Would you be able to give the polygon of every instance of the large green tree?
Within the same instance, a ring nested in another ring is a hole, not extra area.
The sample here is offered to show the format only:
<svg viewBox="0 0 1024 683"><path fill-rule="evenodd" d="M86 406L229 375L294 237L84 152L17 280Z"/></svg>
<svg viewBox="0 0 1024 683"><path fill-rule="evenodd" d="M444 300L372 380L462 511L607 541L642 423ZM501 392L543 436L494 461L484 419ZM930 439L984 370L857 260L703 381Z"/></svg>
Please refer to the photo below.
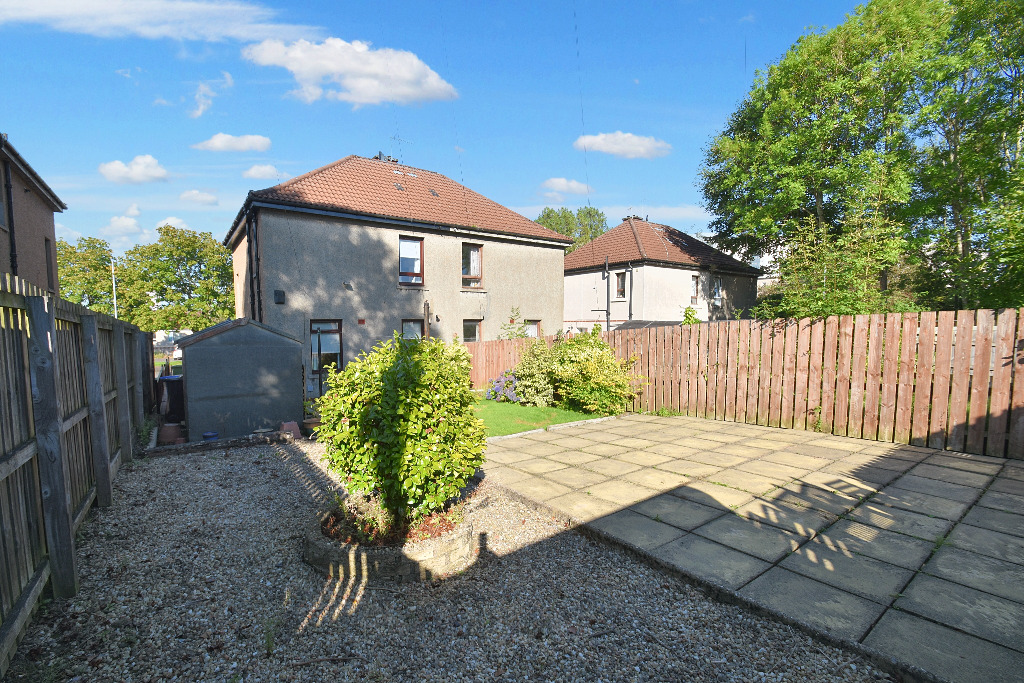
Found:
<svg viewBox="0 0 1024 683"><path fill-rule="evenodd" d="M65 299L85 306L97 312L110 315L114 313L111 263L113 258L111 249L108 243L102 239L91 237L81 237L73 244L61 238L57 240L56 247L61 296Z"/></svg>
<svg viewBox="0 0 1024 683"><path fill-rule="evenodd" d="M593 207L581 207L574 213L569 209L564 207L557 209L545 207L535 221L550 229L573 239L573 245L568 248L568 253L591 241L605 232L608 228L607 219L604 213Z"/></svg>
<svg viewBox="0 0 1024 683"><path fill-rule="evenodd" d="M136 246L127 252L117 268L119 307L123 317L145 330L172 329L200 329L232 317L233 310L232 269L230 252L211 235L166 225L158 228L159 238L156 243Z"/></svg>

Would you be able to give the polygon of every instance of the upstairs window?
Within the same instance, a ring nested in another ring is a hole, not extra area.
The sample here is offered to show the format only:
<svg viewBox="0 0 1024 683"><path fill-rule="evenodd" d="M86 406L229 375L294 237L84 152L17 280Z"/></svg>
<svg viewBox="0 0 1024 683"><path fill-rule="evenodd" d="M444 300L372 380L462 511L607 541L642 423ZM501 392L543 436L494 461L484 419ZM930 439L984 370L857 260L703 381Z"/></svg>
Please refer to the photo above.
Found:
<svg viewBox="0 0 1024 683"><path fill-rule="evenodd" d="M423 238L400 237L399 252L399 284L423 284Z"/></svg>
<svg viewBox="0 0 1024 683"><path fill-rule="evenodd" d="M616 273L616 298L624 299L626 295L626 272Z"/></svg>
<svg viewBox="0 0 1024 683"><path fill-rule="evenodd" d="M462 244L462 287L473 287L477 288L482 286L482 245Z"/></svg>
<svg viewBox="0 0 1024 683"><path fill-rule="evenodd" d="M699 282L699 276L694 274L691 278L691 289L690 304L698 304Z"/></svg>

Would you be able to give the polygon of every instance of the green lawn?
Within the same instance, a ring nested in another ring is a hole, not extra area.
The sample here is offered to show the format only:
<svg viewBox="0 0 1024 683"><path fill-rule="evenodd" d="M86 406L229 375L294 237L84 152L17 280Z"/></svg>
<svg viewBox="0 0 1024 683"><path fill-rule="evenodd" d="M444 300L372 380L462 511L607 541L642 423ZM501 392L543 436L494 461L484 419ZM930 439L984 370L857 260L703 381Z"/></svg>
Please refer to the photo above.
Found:
<svg viewBox="0 0 1024 683"><path fill-rule="evenodd" d="M481 399L477 404L475 409L477 414L485 423L487 430L487 436L500 436L547 427L551 425L582 420L591 419L598 416L552 407L545 408L530 406L523 406L512 403Z"/></svg>

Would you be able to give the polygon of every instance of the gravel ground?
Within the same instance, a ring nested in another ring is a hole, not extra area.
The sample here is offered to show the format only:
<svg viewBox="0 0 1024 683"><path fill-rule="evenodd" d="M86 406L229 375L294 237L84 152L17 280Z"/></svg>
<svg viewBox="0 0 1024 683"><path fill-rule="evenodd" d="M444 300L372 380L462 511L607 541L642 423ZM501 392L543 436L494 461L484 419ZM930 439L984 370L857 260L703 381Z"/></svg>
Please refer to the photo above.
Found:
<svg viewBox="0 0 1024 683"><path fill-rule="evenodd" d="M115 506L94 511L79 533L81 591L76 598L46 603L32 623L6 678L12 681L155 681L160 680L295 681L346 680L371 681L868 681L888 678L859 657L817 642L794 629L733 606L719 604L683 582L651 568L621 550L592 541L483 482L470 502L466 517L487 540L476 564L458 576L432 583L373 588L334 584L301 562L301 533L313 513L330 502L337 484L318 467L321 446L306 442L283 446L263 446L139 460L123 469L115 484Z"/></svg>

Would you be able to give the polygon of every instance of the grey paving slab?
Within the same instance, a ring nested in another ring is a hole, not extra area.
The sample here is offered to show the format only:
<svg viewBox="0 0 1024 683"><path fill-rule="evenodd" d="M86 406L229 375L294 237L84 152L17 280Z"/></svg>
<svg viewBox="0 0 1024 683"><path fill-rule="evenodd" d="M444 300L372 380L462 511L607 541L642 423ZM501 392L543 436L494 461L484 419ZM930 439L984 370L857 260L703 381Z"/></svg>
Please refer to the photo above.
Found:
<svg viewBox="0 0 1024 683"><path fill-rule="evenodd" d="M872 467L896 471L901 473L910 469L916 465L916 461L912 461L898 458L887 455L873 454L862 452L843 457L839 462L860 467Z"/></svg>
<svg viewBox="0 0 1024 683"><path fill-rule="evenodd" d="M647 449L647 452L668 456L671 458L681 458L696 453L698 449L695 449L673 443L659 443Z"/></svg>
<svg viewBox="0 0 1024 683"><path fill-rule="evenodd" d="M577 436L568 436L560 435L559 437L551 441L552 444L565 448L580 448L591 445L594 445L597 441Z"/></svg>
<svg viewBox="0 0 1024 683"><path fill-rule="evenodd" d="M794 482L763 496L768 500L800 508L806 508L818 510L835 515L841 515L851 510L859 503L859 499L849 497L841 493L832 492L800 482Z"/></svg>
<svg viewBox="0 0 1024 683"><path fill-rule="evenodd" d="M1024 516L977 506L974 506L964 517L962 522L969 525L976 526L1001 532L1020 537L1024 537Z"/></svg>
<svg viewBox="0 0 1024 683"><path fill-rule="evenodd" d="M608 480L606 476L592 471L575 467L568 467L561 469L548 472L541 475L545 478L566 486L572 489L583 489Z"/></svg>
<svg viewBox="0 0 1024 683"><path fill-rule="evenodd" d="M1003 492L989 490L978 500L978 505L985 507L1012 513L1017 514L1024 514L1024 497Z"/></svg>
<svg viewBox="0 0 1024 683"><path fill-rule="evenodd" d="M925 463L945 466L967 471L989 475L995 475L1002 469L1003 463L1002 459L992 458L980 455L958 454L934 454L924 460Z"/></svg>
<svg viewBox="0 0 1024 683"><path fill-rule="evenodd" d="M957 547L984 555L1024 565L1024 538L961 523L956 526L947 538L947 542Z"/></svg>
<svg viewBox="0 0 1024 683"><path fill-rule="evenodd" d="M803 454L790 452L788 448L784 451L778 451L764 457L763 460L780 463L786 465L813 470L822 468L833 462L829 459L811 456Z"/></svg>
<svg viewBox="0 0 1024 683"><path fill-rule="evenodd" d="M718 484L742 490L757 496L765 494L777 488L786 482L787 478L770 477L737 469L732 468L721 471L707 477L707 481Z"/></svg>
<svg viewBox="0 0 1024 683"><path fill-rule="evenodd" d="M1024 650L1024 605L1000 597L925 574L918 574L903 592L903 596L896 601L895 607L930 619L973 635L1018 651Z"/></svg>
<svg viewBox="0 0 1024 683"><path fill-rule="evenodd" d="M978 554L947 544L942 546L921 570L924 572L936 576L1020 603L1024 603L1024 566L1015 563Z"/></svg>
<svg viewBox="0 0 1024 683"><path fill-rule="evenodd" d="M911 469L908 473L918 476L936 479L952 483L980 488L986 487L992 479L992 475L966 471L934 464L922 463Z"/></svg>
<svg viewBox="0 0 1024 683"><path fill-rule="evenodd" d="M614 456L615 459L646 467L652 467L673 459L669 456L646 451L628 451Z"/></svg>
<svg viewBox="0 0 1024 683"><path fill-rule="evenodd" d="M823 471L815 471L799 477L800 481L834 494L840 494L855 500L859 500L876 492L880 488L873 483L850 475Z"/></svg>
<svg viewBox="0 0 1024 683"><path fill-rule="evenodd" d="M1009 478L1004 476L1000 476L990 485L989 490L999 492L1020 496L1024 496L1024 481Z"/></svg>
<svg viewBox="0 0 1024 683"><path fill-rule="evenodd" d="M581 451L588 453L604 456L612 456L628 452L632 449L622 446L614 445L610 443L596 443L595 445L583 447Z"/></svg>
<svg viewBox="0 0 1024 683"><path fill-rule="evenodd" d="M739 443L731 443L718 447L715 451L721 453L739 456L745 458L757 458L768 454L772 451Z"/></svg>
<svg viewBox="0 0 1024 683"><path fill-rule="evenodd" d="M746 519L733 515L725 515L695 529L693 533L769 562L776 562L799 546L805 540L790 532L754 520Z"/></svg>
<svg viewBox="0 0 1024 683"><path fill-rule="evenodd" d="M807 469L799 468L772 462L759 460L751 460L734 466L736 469L777 479L783 482L799 478L810 473Z"/></svg>
<svg viewBox="0 0 1024 683"><path fill-rule="evenodd" d="M511 450L499 450L493 451L489 448L486 455L486 461L504 464L511 464L517 462L534 459L534 456L519 451Z"/></svg>
<svg viewBox="0 0 1024 683"><path fill-rule="evenodd" d="M764 436L759 436L755 437L749 437L742 442L743 444L758 448L766 449L771 451L775 451L788 447L789 442L778 440Z"/></svg>
<svg viewBox="0 0 1024 683"><path fill-rule="evenodd" d="M563 495L571 490L567 487L545 479L532 475L506 485L511 489L530 499L541 502L545 502L553 498Z"/></svg>
<svg viewBox="0 0 1024 683"><path fill-rule="evenodd" d="M679 496L707 506L716 507L728 510L737 508L753 499L752 494L732 488L721 486L704 481L691 481L685 485L671 491L672 495Z"/></svg>
<svg viewBox="0 0 1024 683"><path fill-rule="evenodd" d="M895 470L850 464L839 461L821 469L824 472L850 476L860 481L866 482L879 488L883 487L899 477L902 473Z"/></svg>
<svg viewBox="0 0 1024 683"><path fill-rule="evenodd" d="M752 501L736 509L735 514L746 519L761 522L784 530L806 538L812 537L822 529L832 524L837 518L834 514L808 508L797 508L777 502L757 498Z"/></svg>
<svg viewBox="0 0 1024 683"><path fill-rule="evenodd" d="M806 443L813 446L819 446L847 452L847 453L858 452L864 449L870 443L863 440L851 438L832 436L826 436L821 438L811 440Z"/></svg>
<svg viewBox="0 0 1024 683"><path fill-rule="evenodd" d="M732 433L723 429L724 430L712 431L707 431L702 434L700 438L718 442L721 444L728 444L740 441L744 439L744 436Z"/></svg>
<svg viewBox="0 0 1024 683"><path fill-rule="evenodd" d="M816 539L827 547L842 552L867 556L894 565L914 570L918 569L930 556L935 546L934 542L915 538L848 520L841 520L818 535Z"/></svg>
<svg viewBox="0 0 1024 683"><path fill-rule="evenodd" d="M784 615L841 637L857 641L865 634L886 608L879 604L780 567L774 567L738 591L743 595Z"/></svg>
<svg viewBox="0 0 1024 683"><path fill-rule="evenodd" d="M644 468L621 475L620 479L644 486L659 491L668 491L684 485L688 482L688 477L668 471L659 470L652 468Z"/></svg>
<svg viewBox="0 0 1024 683"><path fill-rule="evenodd" d="M895 600L914 574L913 570L894 565L865 556L841 550L825 540L816 537L783 560L779 566L883 605L889 605Z"/></svg>
<svg viewBox="0 0 1024 683"><path fill-rule="evenodd" d="M628 506L640 501L655 497L661 492L620 480L609 480L584 489L591 494L612 502L617 503L624 507Z"/></svg>
<svg viewBox="0 0 1024 683"><path fill-rule="evenodd" d="M926 515L955 521L959 519L968 508L969 504L907 490L898 487L899 479L891 485L884 489L871 499L871 503L884 505L916 512Z"/></svg>
<svg viewBox="0 0 1024 683"><path fill-rule="evenodd" d="M489 480L503 486L506 486L518 481L532 476L522 471L503 466L496 466L488 464L485 469L485 477Z"/></svg>
<svg viewBox="0 0 1024 683"><path fill-rule="evenodd" d="M617 477L623 474L640 469L639 465L625 462L611 458L588 461L580 466L584 468L604 475L610 477Z"/></svg>
<svg viewBox="0 0 1024 683"><path fill-rule="evenodd" d="M720 508L714 508L706 506L670 495L665 494L633 505L631 509L658 521L689 531L723 515L728 513Z"/></svg>
<svg viewBox="0 0 1024 683"><path fill-rule="evenodd" d="M510 464L509 466L532 474L540 474L567 468L565 464L543 458L534 458L532 459L518 462Z"/></svg>
<svg viewBox="0 0 1024 683"><path fill-rule="evenodd" d="M547 500L547 504L556 510L576 520L587 522L606 516L622 509L621 505L600 498L581 491L573 491L569 493Z"/></svg>
<svg viewBox="0 0 1024 683"><path fill-rule="evenodd" d="M865 524L934 542L946 535L953 525L952 521L940 518L931 517L906 510L873 503L869 501L848 513L848 517Z"/></svg>
<svg viewBox="0 0 1024 683"><path fill-rule="evenodd" d="M934 479L908 474L893 482L892 486L902 489L926 494L964 503L974 503L981 494L981 489Z"/></svg>
<svg viewBox="0 0 1024 683"><path fill-rule="evenodd" d="M643 449L656 444L657 442L647 439L636 437L623 437L610 442L614 445L623 446L632 449Z"/></svg>
<svg viewBox="0 0 1024 683"><path fill-rule="evenodd" d="M794 444L787 447L786 452L804 455L831 461L838 460L849 455L850 451L822 445L817 445L821 442L809 442L800 444Z"/></svg>
<svg viewBox="0 0 1024 683"><path fill-rule="evenodd" d="M581 465L596 460L601 459L601 456L591 454L577 451L567 451L549 456L547 459L567 465Z"/></svg>
<svg viewBox="0 0 1024 683"><path fill-rule="evenodd" d="M749 458L742 456L714 451L707 451L695 453L686 457L686 459L705 464L723 468L727 467L731 467L747 461Z"/></svg>
<svg viewBox="0 0 1024 683"><path fill-rule="evenodd" d="M1024 667L1024 654L903 612L888 610L863 641L864 645L904 662L909 662L944 679L957 683L1018 683Z"/></svg>
<svg viewBox="0 0 1024 683"><path fill-rule="evenodd" d="M1012 479L1019 481L1024 481L1024 467L1007 463L1004 467L1000 474L1001 477Z"/></svg>
<svg viewBox="0 0 1024 683"><path fill-rule="evenodd" d="M693 534L687 534L679 539L659 547L652 551L653 556L686 573L699 578L712 584L734 590L739 588L770 568L771 564Z"/></svg>
<svg viewBox="0 0 1024 683"><path fill-rule="evenodd" d="M626 544L646 550L651 550L679 538L686 532L676 527L655 520L632 510L623 510L594 520L589 525L617 539Z"/></svg>
<svg viewBox="0 0 1024 683"><path fill-rule="evenodd" d="M687 476L689 478L705 478L723 469L719 467L695 462L691 460L682 459L678 460L673 460L657 465L657 469L668 471Z"/></svg>
<svg viewBox="0 0 1024 683"><path fill-rule="evenodd" d="M552 455L556 453L562 452L567 449L548 442L537 442L517 447L517 450L535 456L545 456Z"/></svg>

